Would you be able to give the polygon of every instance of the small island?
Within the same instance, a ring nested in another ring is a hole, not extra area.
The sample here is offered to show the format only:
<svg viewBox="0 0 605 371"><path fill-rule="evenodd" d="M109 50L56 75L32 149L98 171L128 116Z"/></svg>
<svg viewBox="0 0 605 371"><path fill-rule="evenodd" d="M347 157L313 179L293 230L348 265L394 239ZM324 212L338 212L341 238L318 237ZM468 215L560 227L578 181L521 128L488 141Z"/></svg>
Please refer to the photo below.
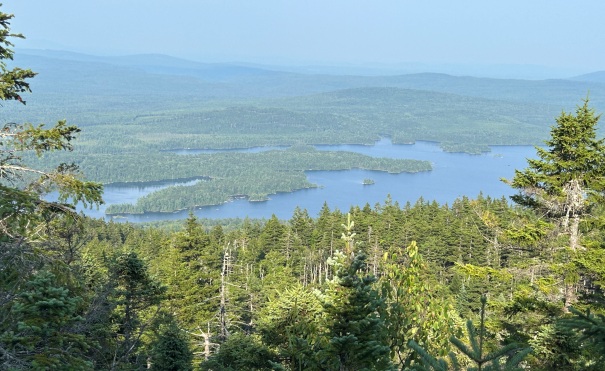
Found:
<svg viewBox="0 0 605 371"><path fill-rule="evenodd" d="M372 179L367 178L363 180L362 184L365 185L371 185L375 184L375 181Z"/></svg>

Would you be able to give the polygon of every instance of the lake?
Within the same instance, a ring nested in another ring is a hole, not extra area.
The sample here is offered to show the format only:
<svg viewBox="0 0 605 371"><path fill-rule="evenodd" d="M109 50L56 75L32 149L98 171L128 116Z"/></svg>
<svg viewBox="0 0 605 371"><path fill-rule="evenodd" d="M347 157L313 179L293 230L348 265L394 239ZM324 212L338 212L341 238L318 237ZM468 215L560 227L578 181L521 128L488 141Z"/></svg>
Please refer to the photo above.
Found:
<svg viewBox="0 0 605 371"><path fill-rule="evenodd" d="M385 137L372 146L356 145L317 145L316 149L327 151L351 151L375 157L406 158L431 161L433 168L431 172L392 174L383 172L362 170L330 171L310 171L306 173L310 182L318 184L319 188L299 190L295 192L270 195L270 200L263 202L250 202L240 199L217 206L202 207L193 212L199 218L270 218L273 213L280 219L289 219L297 206L307 209L311 216L317 216L325 201L332 210L336 208L346 212L353 205L364 206L367 202L372 206L385 201L388 195L402 205L409 201L414 203L421 197L430 201L435 200L440 203L450 203L465 195L474 199L479 193L496 198L513 195L513 190L502 182L501 178L513 178L515 169L527 168L527 158L535 158L535 148L531 146L492 146L490 154L474 155L459 153L448 153L441 150L437 143L419 141L414 144L395 145ZM106 185L104 195L105 205L97 210L85 210L86 215L103 218L106 205L117 203L133 203L142 196L177 183L173 182L154 182L131 185ZM172 213L153 213L113 218L118 221L142 222L187 218L189 211ZM192 154L199 150L178 150L181 155ZM363 179L372 179L376 184L364 186ZM180 184L193 184L194 180Z"/></svg>

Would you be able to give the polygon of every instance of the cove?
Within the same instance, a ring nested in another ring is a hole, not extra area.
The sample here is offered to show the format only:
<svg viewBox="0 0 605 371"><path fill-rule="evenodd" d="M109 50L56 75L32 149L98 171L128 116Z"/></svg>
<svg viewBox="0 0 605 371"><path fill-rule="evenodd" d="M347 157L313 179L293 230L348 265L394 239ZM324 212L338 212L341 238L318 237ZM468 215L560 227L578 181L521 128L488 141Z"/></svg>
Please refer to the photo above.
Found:
<svg viewBox="0 0 605 371"><path fill-rule="evenodd" d="M374 146L354 145L317 145L318 150L333 150L356 152L375 157L405 158L427 160L433 164L433 170L429 172L393 174L383 172L362 170L330 171L310 171L306 173L310 182L318 184L319 188L301 190L293 192L270 195L270 200L263 202L249 202L244 199L238 199L221 205L204 207L194 210L196 216L202 218L270 218L273 213L280 219L289 219L297 206L306 209L311 216L316 216L326 201L331 210L337 208L345 212L355 205L362 207L367 203L373 206L386 200L387 196L403 205L407 202L415 203L422 196L424 200L450 204L457 198L465 196L473 198L481 193L492 198L507 197L515 193L509 186L500 181L501 178L513 178L515 169L527 168L527 158L535 158L534 146L491 146L491 152L479 155L443 152L437 143L419 141L414 144L392 144L389 138L382 138ZM109 185L105 186L104 197L106 204L132 202L137 198L171 184L129 187ZM188 210L172 213L151 213L121 216L113 219L117 221L142 222L182 219L188 217ZM104 208L83 211L91 217L104 217ZM374 179L374 185L363 185L363 179Z"/></svg>

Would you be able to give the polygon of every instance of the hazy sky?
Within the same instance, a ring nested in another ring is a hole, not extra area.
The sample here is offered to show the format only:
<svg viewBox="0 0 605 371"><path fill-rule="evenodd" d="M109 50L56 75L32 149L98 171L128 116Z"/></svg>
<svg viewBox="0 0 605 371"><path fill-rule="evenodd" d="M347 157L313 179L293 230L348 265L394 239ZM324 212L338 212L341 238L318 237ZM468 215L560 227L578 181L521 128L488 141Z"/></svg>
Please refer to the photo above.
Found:
<svg viewBox="0 0 605 371"><path fill-rule="evenodd" d="M481 64L529 64L589 70L605 70L605 0L363 0L114 0L5 0L1 10L15 14L12 29L27 36L28 40L17 43L20 47L56 48L100 54L161 53L204 61L238 61L303 64L308 63L391 64L406 62Z"/></svg>

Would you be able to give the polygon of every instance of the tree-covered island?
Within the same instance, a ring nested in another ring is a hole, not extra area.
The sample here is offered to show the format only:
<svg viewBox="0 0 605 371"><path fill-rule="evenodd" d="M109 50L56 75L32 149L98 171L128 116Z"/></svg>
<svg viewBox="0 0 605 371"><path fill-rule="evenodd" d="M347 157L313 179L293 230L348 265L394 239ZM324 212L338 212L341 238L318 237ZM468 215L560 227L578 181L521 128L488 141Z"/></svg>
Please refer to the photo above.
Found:
<svg viewBox="0 0 605 371"><path fill-rule="evenodd" d="M223 176L242 176L244 166L252 175L241 182L287 173L302 182L304 171L324 167L341 168L366 167L386 171L427 171L423 162L390 161L345 153L306 151L278 151L243 157L238 154L182 157L156 152L147 157L107 152L49 166L60 158L69 159L79 128L61 121L52 126L6 123L0 130L0 370L314 370L603 370L605 363L605 207L605 151L596 126L600 117L586 100L571 113L563 112L556 119L544 148L537 148L538 159L528 161L527 169L518 169L510 184L520 192L511 201L503 199L461 197L449 206L425 199L401 205L388 199L381 204L352 206L346 213L324 205L317 217L298 207L289 220L242 220L229 224L217 222L211 227L191 215L176 230L91 219L76 213L70 200L91 205L101 203L102 184L85 180L77 168L93 170L93 179L109 178L123 182L142 168L156 171L149 179L174 172L174 177L218 176L208 169L219 171L226 158L238 160L234 175L225 167ZM0 98L5 106L22 105L33 71L7 68L4 61L12 57L10 22L12 15L0 12ZM41 164L29 160L58 151L65 153ZM245 165L250 157L264 165L265 173ZM61 195L56 203L43 198L52 189ZM263 191L245 193L239 189L226 192L232 195L264 195ZM93 161L107 155L102 165ZM284 175L284 186L292 186Z"/></svg>

